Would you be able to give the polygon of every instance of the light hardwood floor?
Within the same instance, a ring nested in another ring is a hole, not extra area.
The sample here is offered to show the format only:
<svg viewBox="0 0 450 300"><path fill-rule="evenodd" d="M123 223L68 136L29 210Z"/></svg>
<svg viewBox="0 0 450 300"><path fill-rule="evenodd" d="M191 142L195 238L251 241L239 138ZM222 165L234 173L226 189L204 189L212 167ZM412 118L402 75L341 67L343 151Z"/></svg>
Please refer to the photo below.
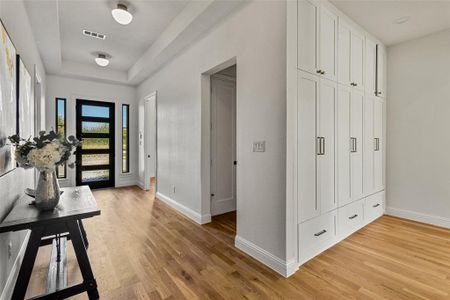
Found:
<svg viewBox="0 0 450 300"><path fill-rule="evenodd" d="M182 216L160 201L154 199L154 193L143 191L136 187L96 190L94 194L102 211L102 216L86 220L85 225L90 243L89 254L102 299L306 299L450 299L450 230L386 216L379 219L307 263L293 276L287 280L232 246L235 233L235 214L226 214L215 218L211 224L200 226ZM43 248L39 254L27 293L28 297L44 291L50 248ZM69 246L69 284L80 280L80 274ZM84 294L75 299L88 299Z"/></svg>

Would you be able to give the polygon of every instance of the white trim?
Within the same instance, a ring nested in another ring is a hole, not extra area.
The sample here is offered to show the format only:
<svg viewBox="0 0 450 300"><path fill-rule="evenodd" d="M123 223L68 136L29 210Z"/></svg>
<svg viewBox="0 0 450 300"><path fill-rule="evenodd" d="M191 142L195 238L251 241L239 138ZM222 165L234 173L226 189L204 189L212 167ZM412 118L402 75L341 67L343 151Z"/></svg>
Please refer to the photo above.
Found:
<svg viewBox="0 0 450 300"><path fill-rule="evenodd" d="M386 214L393 216L412 220L424 223L433 225L450 229L450 219L448 218L437 216L430 215L416 212L397 208L390 207L386 207Z"/></svg>
<svg viewBox="0 0 450 300"><path fill-rule="evenodd" d="M170 198L164 195L159 192L156 193L156 198L167 204L176 210L189 218L199 224L205 224L211 222L211 215L209 214L202 215Z"/></svg>
<svg viewBox="0 0 450 300"><path fill-rule="evenodd" d="M0 300L6 300L11 299L16 280L19 272L20 267L22 263L26 248L30 235L31 231L28 231L24 239L20 249L17 255L6 282L3 290L0 296Z"/></svg>
<svg viewBox="0 0 450 300"><path fill-rule="evenodd" d="M241 237L236 235L235 240L235 247L239 249L247 254L270 268L278 273L284 277L287 277L293 274L298 268L298 263L295 262L295 260L292 260L288 263L260 247L249 241Z"/></svg>
<svg viewBox="0 0 450 300"><path fill-rule="evenodd" d="M137 180L137 186L138 186L143 190L145 190L144 183L143 182L139 180L138 182Z"/></svg>

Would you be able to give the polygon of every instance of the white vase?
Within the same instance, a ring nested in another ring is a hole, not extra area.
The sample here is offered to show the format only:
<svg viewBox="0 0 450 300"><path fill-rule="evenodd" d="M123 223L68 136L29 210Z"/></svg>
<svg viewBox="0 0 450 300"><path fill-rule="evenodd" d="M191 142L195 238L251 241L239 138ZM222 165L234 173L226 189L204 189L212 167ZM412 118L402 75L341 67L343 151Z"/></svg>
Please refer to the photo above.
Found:
<svg viewBox="0 0 450 300"><path fill-rule="evenodd" d="M60 199L60 189L57 177L55 171L40 171L39 176L35 197L35 206L40 210L51 210L55 208L58 204Z"/></svg>

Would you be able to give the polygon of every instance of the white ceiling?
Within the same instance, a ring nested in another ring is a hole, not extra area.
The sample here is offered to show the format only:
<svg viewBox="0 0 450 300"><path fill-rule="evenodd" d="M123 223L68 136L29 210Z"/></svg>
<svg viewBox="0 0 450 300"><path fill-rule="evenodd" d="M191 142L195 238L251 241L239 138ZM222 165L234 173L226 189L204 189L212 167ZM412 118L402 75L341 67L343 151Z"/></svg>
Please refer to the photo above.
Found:
<svg viewBox="0 0 450 300"><path fill-rule="evenodd" d="M131 24L124 26L115 22L111 15L111 10L121 0L25 0L27 11L38 48L46 69L47 73L86 79L136 85L152 74L200 36L208 31L245 2L241 0L234 1L226 0L127 0L134 17ZM104 52L111 55L110 64L106 67L98 67L94 61L96 52ZM83 29L107 35L105 40L84 36Z"/></svg>
<svg viewBox="0 0 450 300"><path fill-rule="evenodd" d="M154 1L129 1L135 12L133 21L127 26L121 25L114 21L111 15L111 4L106 0L84 1L73 1L59 1L59 12L62 58L63 60L84 63L92 63L94 58L93 53L100 51L108 53L111 57L109 68L114 70L127 71L134 63L140 57L187 4L187 0L168 1L164 0ZM101 40L81 35L83 29L106 34L106 40Z"/></svg>
<svg viewBox="0 0 450 300"><path fill-rule="evenodd" d="M362 0L332 0L331 2L338 8L388 46L424 36L439 31L450 28L450 1L414 0L389 1L389 0L368 1ZM410 17L408 22L401 24L396 24L395 20L406 16Z"/></svg>

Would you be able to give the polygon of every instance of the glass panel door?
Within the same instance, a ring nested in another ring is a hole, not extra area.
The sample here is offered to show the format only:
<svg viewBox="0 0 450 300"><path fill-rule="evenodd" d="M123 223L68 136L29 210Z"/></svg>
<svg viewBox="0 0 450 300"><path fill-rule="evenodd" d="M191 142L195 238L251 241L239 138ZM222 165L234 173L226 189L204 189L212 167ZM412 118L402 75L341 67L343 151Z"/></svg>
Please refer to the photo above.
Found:
<svg viewBox="0 0 450 300"><path fill-rule="evenodd" d="M76 185L88 185L92 188L114 187L114 119L114 103L87 100L77 99L76 112L76 124L77 138L82 141L82 146L77 149L76 160L77 158Z"/></svg>

